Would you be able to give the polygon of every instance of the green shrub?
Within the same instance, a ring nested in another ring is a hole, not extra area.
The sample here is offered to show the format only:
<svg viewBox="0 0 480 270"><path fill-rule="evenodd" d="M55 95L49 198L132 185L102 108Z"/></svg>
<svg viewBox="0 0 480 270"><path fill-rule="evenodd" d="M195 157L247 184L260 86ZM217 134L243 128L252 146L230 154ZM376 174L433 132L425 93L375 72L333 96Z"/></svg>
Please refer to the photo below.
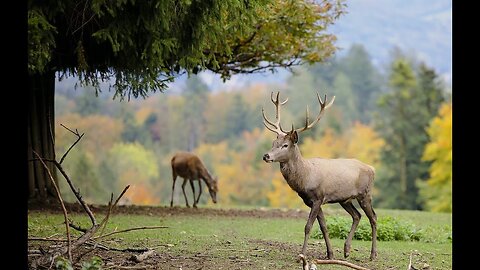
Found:
<svg viewBox="0 0 480 270"><path fill-rule="evenodd" d="M389 216L385 216L377 219L377 239L380 241L420 241L423 237L423 233L421 230L417 230L414 225L408 222L398 220ZM331 238L335 238L346 239L350 230L352 222L351 218L343 217L332 217L327 219L327 229ZM371 228L368 220L363 219L358 226L354 235L354 239L369 241L371 240ZM320 229L313 234L313 238L320 239L324 239Z"/></svg>

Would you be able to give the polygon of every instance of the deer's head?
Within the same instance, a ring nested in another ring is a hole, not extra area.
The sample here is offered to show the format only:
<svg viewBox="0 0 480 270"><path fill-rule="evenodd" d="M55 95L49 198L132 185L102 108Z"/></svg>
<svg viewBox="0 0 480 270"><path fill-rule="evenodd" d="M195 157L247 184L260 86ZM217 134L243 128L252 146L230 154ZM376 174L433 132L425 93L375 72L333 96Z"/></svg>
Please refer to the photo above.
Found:
<svg viewBox="0 0 480 270"><path fill-rule="evenodd" d="M320 104L320 111L316 119L311 123L309 123L309 116L308 105L306 109L306 116L305 125L303 128L295 129L292 123L292 131L284 131L281 126L280 121L280 107L288 102L288 98L282 102L279 101L279 91L274 99L273 95L273 91L271 94L271 100L274 104L276 109L276 118L275 122L270 121L265 115L263 107L262 109L263 121L266 128L277 134L277 138L273 141L271 150L263 156L263 160L268 163L271 162L286 162L296 153L295 149L297 149L298 135L302 132L312 128L322 117L326 109L332 105L335 99L335 95L330 102L331 103L326 104L327 100L326 94L323 102L317 92L317 97Z"/></svg>
<svg viewBox="0 0 480 270"><path fill-rule="evenodd" d="M217 203L216 195L218 191L218 176L217 178L216 176L211 178L211 181L208 186L209 192L212 199L213 203Z"/></svg>

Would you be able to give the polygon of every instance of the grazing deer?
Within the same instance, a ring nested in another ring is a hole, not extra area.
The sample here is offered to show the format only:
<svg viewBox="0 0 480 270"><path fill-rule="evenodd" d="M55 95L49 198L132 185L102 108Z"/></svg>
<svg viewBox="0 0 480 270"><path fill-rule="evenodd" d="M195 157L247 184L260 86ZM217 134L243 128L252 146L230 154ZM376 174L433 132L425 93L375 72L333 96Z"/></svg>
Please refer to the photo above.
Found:
<svg viewBox="0 0 480 270"><path fill-rule="evenodd" d="M280 122L280 107L288 101L279 102L279 91L274 100L272 91L271 100L276 108L276 122L268 120L262 107L263 122L266 128L277 134L277 138L273 141L271 150L263 156L263 160L268 163L273 162L279 162L282 175L288 184L303 200L306 205L311 208L308 220L305 226L302 254L305 254L308 238L313 224L317 218L326 243L328 259L333 259L333 253L323 212L321 206L330 203L338 203L353 217L353 222L344 246L344 255L346 259L349 255L353 236L361 218L361 214L353 205L352 200L356 199L370 221L372 233L372 242L370 260L375 259L377 255L376 246L376 215L372 206L372 199L371 195L375 172L373 167L354 159L347 159L303 158L297 144L298 140L298 134L311 128L321 119L326 109L332 105L335 97L327 105L327 96L323 103L317 92L317 97L320 104L320 111L317 118L310 124L307 105L305 127L295 130L292 124L292 130L287 132L282 129Z"/></svg>
<svg viewBox="0 0 480 270"><path fill-rule="evenodd" d="M175 184L177 176L184 178L182 186L183 194L185 198L187 208L190 207L185 191L185 186L188 180L190 183L194 196L194 200L193 207L196 208L202 193L202 184L201 180L205 181L206 184L213 202L216 203L216 194L218 191L217 185L218 181L217 177L212 177L211 175L202 162L199 157L192 153L186 152L177 152L171 160L172 172L173 177L172 194L170 206L171 208L173 205L173 199ZM195 194L194 180L198 180L199 184L199 193L197 198Z"/></svg>

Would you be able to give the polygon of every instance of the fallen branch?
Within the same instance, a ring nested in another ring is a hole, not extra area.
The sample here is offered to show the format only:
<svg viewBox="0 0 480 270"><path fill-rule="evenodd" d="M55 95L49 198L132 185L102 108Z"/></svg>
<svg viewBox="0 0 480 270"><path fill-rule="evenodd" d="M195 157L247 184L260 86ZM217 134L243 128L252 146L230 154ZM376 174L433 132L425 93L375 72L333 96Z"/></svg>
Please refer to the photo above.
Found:
<svg viewBox="0 0 480 270"><path fill-rule="evenodd" d="M92 237L91 239L94 240L106 237L115 234L131 231L138 230L151 229L170 228L167 226L145 226L141 227L135 227L126 229L119 231L115 231L104 235ZM26 240L31 241L49 241L56 242L54 241L60 242L64 241L62 242L68 241L68 239L60 238L50 238L52 236L48 237L30 237Z"/></svg>
<svg viewBox="0 0 480 270"><path fill-rule="evenodd" d="M64 154L60 160L59 164L63 163L64 160L72 148L81 140L84 135L84 133L83 133L80 135L77 129L75 132L70 129L64 125L63 124L59 124L63 127L72 133L77 136L77 140L74 142Z"/></svg>
<svg viewBox="0 0 480 270"><path fill-rule="evenodd" d="M412 261L413 251L410 253L409 265L407 266L407 270L417 270L417 268L416 268L412 265Z"/></svg>
<svg viewBox="0 0 480 270"><path fill-rule="evenodd" d="M97 247L104 250L110 251L129 252L144 252L152 249L154 248L125 248L121 249L119 248L109 247L103 244L95 242L92 239L91 242L86 242L86 244L96 247Z"/></svg>
<svg viewBox="0 0 480 270"><path fill-rule="evenodd" d="M134 255L129 259L134 261L138 263L139 263L143 261L147 258L155 253L155 250L153 249L151 249L141 254L137 255Z"/></svg>
<svg viewBox="0 0 480 270"><path fill-rule="evenodd" d="M117 265L113 265L105 268L106 269L154 269L154 267L146 266L123 266Z"/></svg>
<svg viewBox="0 0 480 270"><path fill-rule="evenodd" d="M55 159L53 162L54 164L60 172L64 177L69 185L69 186L77 199L90 218L91 222L94 227L97 223L95 218L92 212L81 196L79 191L73 186L73 184L61 165L64 160L72 148L81 140L84 135L85 134L79 134L78 130L75 131L75 132L65 126L65 125L61 124L62 128L63 127L72 133L77 136L77 139L64 154L59 162L58 163Z"/></svg>
<svg viewBox="0 0 480 270"><path fill-rule="evenodd" d="M367 268L365 268L346 261L338 260L324 260L316 259L312 261L312 265L313 263L320 264L331 264L340 265L352 268L358 270L370 270ZM302 261L304 270L308 270L310 269L310 265L303 254L299 254L299 257Z"/></svg>
<svg viewBox="0 0 480 270"><path fill-rule="evenodd" d="M129 189L130 185L127 185L124 189L120 194L113 205L112 206L113 197L113 193L111 194L111 198L110 198L108 211L106 216L102 222L103 223L103 227L101 232L100 235L103 235L103 231L105 230L107 222L108 222L110 216L113 209L118 203L120 199L126 192Z"/></svg>
<svg viewBox="0 0 480 270"><path fill-rule="evenodd" d="M44 255L31 263L34 270L37 266L51 269L57 257L62 256L67 253L69 261L73 262L71 252L84 244L88 244L94 247L80 256L77 260L78 261L86 254L98 247L110 250L137 252L146 252L138 257L137 260L143 260L154 252L152 249L134 249L130 248L124 249L109 248L94 240L120 233L136 230L167 228L167 226L148 226L131 228L113 232L103 235L103 233L113 210L130 186L126 186L113 204L113 192L109 202L107 215L98 223L92 211L82 197L79 190L74 186L70 178L61 165L69 153L77 143L81 140L84 135L79 133L78 130L73 131L62 124L63 127L75 135L77 138L73 144L66 151L59 161L57 161L55 155L53 160L40 157L35 151L33 151L37 157L35 160L40 160L47 171L57 192L57 195L62 206L65 221L64 221L67 233L67 239L52 239L53 235L46 238L32 237L28 240L47 241L55 241L62 242L67 241L67 247L65 244L51 245L49 252L33 253L29 255ZM67 211L61 197L59 189L54 180L48 167L45 162L52 162L66 180L71 190L89 217L92 224L91 228L86 229L74 224L68 217ZM84 233L73 242L70 238L70 227ZM93 236L101 229L101 236ZM139 268L130 268L133 269L141 269Z"/></svg>
<svg viewBox="0 0 480 270"><path fill-rule="evenodd" d="M49 177L56 191L57 196L61 204L66 226L67 242L67 251L70 262L72 260L71 249L71 243L69 227L68 222L68 215L62 198L58 187L55 182L50 170L46 164L35 150L32 150L35 155L37 156L44 167L47 171Z"/></svg>
<svg viewBox="0 0 480 270"><path fill-rule="evenodd" d="M88 229L87 229L75 224L74 223L72 220L69 220L69 226L78 231L85 233Z"/></svg>
<svg viewBox="0 0 480 270"><path fill-rule="evenodd" d="M67 239L50 238L36 237L30 237L26 240L31 241L46 241L61 242L65 242L69 240Z"/></svg>
<svg viewBox="0 0 480 270"><path fill-rule="evenodd" d="M336 260L320 260L318 259L313 261L318 264L335 264L349 267L354 269L361 270L368 270L370 269L360 266L356 265L352 263L346 261Z"/></svg>

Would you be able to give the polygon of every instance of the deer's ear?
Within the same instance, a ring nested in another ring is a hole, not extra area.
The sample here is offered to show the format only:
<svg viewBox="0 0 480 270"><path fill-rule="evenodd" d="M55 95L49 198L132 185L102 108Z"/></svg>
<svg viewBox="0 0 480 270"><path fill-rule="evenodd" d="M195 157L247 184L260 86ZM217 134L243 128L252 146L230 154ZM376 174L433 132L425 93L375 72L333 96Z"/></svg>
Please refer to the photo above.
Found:
<svg viewBox="0 0 480 270"><path fill-rule="evenodd" d="M291 136L289 136L291 141L295 144L298 142L298 134L296 130L292 130L294 131L289 135Z"/></svg>

